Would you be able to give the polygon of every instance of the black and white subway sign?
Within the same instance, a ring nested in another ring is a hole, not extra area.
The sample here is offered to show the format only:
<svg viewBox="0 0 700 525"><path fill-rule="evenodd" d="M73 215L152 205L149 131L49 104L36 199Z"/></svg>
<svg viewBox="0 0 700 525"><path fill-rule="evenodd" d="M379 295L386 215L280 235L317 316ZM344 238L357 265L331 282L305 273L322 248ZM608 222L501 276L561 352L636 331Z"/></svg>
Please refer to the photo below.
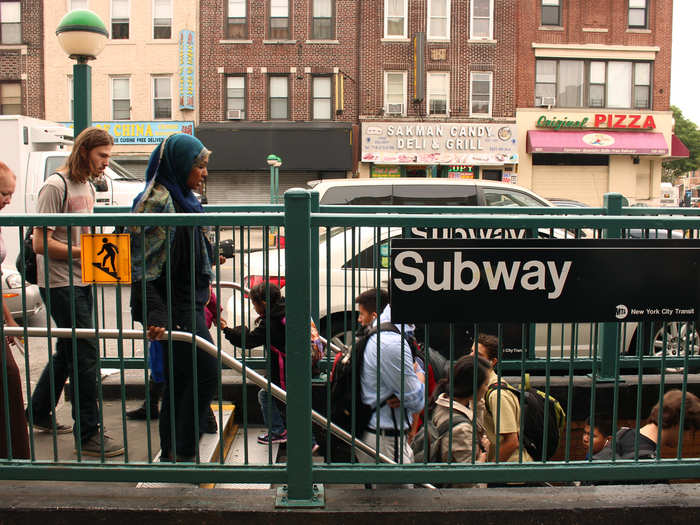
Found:
<svg viewBox="0 0 700 525"><path fill-rule="evenodd" d="M593 321L696 320L700 293L700 241L653 239L640 240L512 239L393 239L391 243L391 272L390 281L392 321L413 322L560 322Z"/></svg>

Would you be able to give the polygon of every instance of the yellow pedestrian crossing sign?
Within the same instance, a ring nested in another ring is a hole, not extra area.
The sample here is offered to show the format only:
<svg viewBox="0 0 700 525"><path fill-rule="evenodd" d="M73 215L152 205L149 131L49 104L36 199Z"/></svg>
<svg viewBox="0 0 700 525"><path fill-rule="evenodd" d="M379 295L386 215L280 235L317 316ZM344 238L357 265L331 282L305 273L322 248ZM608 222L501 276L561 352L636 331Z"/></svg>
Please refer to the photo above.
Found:
<svg viewBox="0 0 700 525"><path fill-rule="evenodd" d="M131 284L130 234L81 234L81 251L82 277L83 283L108 284Z"/></svg>

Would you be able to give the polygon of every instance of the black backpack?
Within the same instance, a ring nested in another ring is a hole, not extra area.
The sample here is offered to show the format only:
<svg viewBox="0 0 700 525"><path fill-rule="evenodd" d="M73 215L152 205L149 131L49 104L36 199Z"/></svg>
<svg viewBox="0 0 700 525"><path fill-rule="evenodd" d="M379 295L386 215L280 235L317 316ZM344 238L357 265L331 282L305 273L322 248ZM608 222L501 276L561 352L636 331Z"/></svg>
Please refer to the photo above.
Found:
<svg viewBox="0 0 700 525"><path fill-rule="evenodd" d="M333 365L330 384L331 392L330 418L332 422L350 432L352 428L353 418L355 422L355 433L359 436L367 427L370 421L371 415L375 408L362 402L362 394L361 377L364 361L364 352L368 339L379 331L401 333L392 323L381 323L379 328L373 327L356 340L354 350L350 348L337 354ZM353 359L356 363L356 371L353 379ZM355 389L355 399L353 404L353 384ZM383 406L386 400L378 405Z"/></svg>
<svg viewBox="0 0 700 525"><path fill-rule="evenodd" d="M38 284L36 255L33 248L33 242L32 238L33 228L28 226L23 241L24 249L23 258L21 251L17 256L15 263L18 273L23 274L27 283L32 284ZM67 184L64 177L60 173L56 172L51 175L58 174L64 184L64 193L62 205L62 209L65 209L67 194Z"/></svg>
<svg viewBox="0 0 700 525"><path fill-rule="evenodd" d="M544 457L548 460L553 456L558 447L560 438L564 433L564 429L566 422L566 415L560 404L554 397L550 395L548 404L549 416L547 427L547 451L543 450L545 407L546 396L544 392L526 385L523 394L523 404L521 408L521 416L524 420L523 446L535 461L541 461ZM510 391L520 400L520 390L506 383L494 383L489 386L485 396L487 409L492 416L488 400L489 396L499 388Z"/></svg>
<svg viewBox="0 0 700 525"><path fill-rule="evenodd" d="M449 435L449 430L462 423L473 423L470 419L460 412L454 411L452 415L452 421L450 426L450 418L447 419L437 427L430 419L425 427L421 427L417 432L411 444L414 455L414 463L425 462L426 430L427 429L428 462L442 462L442 458L440 452L442 439Z"/></svg>

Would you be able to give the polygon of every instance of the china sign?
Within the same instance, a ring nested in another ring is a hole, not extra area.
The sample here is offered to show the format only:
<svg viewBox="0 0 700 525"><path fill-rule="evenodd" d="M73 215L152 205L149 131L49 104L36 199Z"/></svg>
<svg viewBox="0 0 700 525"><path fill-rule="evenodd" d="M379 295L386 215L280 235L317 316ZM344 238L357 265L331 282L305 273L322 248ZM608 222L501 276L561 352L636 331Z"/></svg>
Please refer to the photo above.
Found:
<svg viewBox="0 0 700 525"><path fill-rule="evenodd" d="M179 68L178 70L180 79L179 86L179 108L194 110L194 78L195 60L194 37L194 32L187 30L181 30L179 34Z"/></svg>
<svg viewBox="0 0 700 525"><path fill-rule="evenodd" d="M104 121L100 122L93 122L92 125L105 130L112 136L115 144L124 145L157 144L163 141L165 137L178 132L193 135L194 126L192 121ZM73 129L73 122L64 122L62 124Z"/></svg>
<svg viewBox="0 0 700 525"><path fill-rule="evenodd" d="M517 133L515 124L443 123L372 122L362 124L362 161L383 164L402 164L487 165L513 163L517 163Z"/></svg>

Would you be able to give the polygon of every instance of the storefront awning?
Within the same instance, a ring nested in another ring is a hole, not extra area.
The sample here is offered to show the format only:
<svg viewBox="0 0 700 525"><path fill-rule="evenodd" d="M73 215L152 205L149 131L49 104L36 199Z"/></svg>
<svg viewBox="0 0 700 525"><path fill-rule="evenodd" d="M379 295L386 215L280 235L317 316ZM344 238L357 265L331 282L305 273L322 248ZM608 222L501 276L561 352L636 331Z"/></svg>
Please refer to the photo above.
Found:
<svg viewBox="0 0 700 525"><path fill-rule="evenodd" d="M688 148L685 145L674 133L671 141L671 158L676 158L678 159L683 158L687 158L690 156Z"/></svg>
<svg viewBox="0 0 700 525"><path fill-rule="evenodd" d="M587 131L538 131L532 130L527 133L527 153L540 153L603 154L608 155L615 154L648 155L662 156L668 154L668 147L662 133L653 132Z"/></svg>

